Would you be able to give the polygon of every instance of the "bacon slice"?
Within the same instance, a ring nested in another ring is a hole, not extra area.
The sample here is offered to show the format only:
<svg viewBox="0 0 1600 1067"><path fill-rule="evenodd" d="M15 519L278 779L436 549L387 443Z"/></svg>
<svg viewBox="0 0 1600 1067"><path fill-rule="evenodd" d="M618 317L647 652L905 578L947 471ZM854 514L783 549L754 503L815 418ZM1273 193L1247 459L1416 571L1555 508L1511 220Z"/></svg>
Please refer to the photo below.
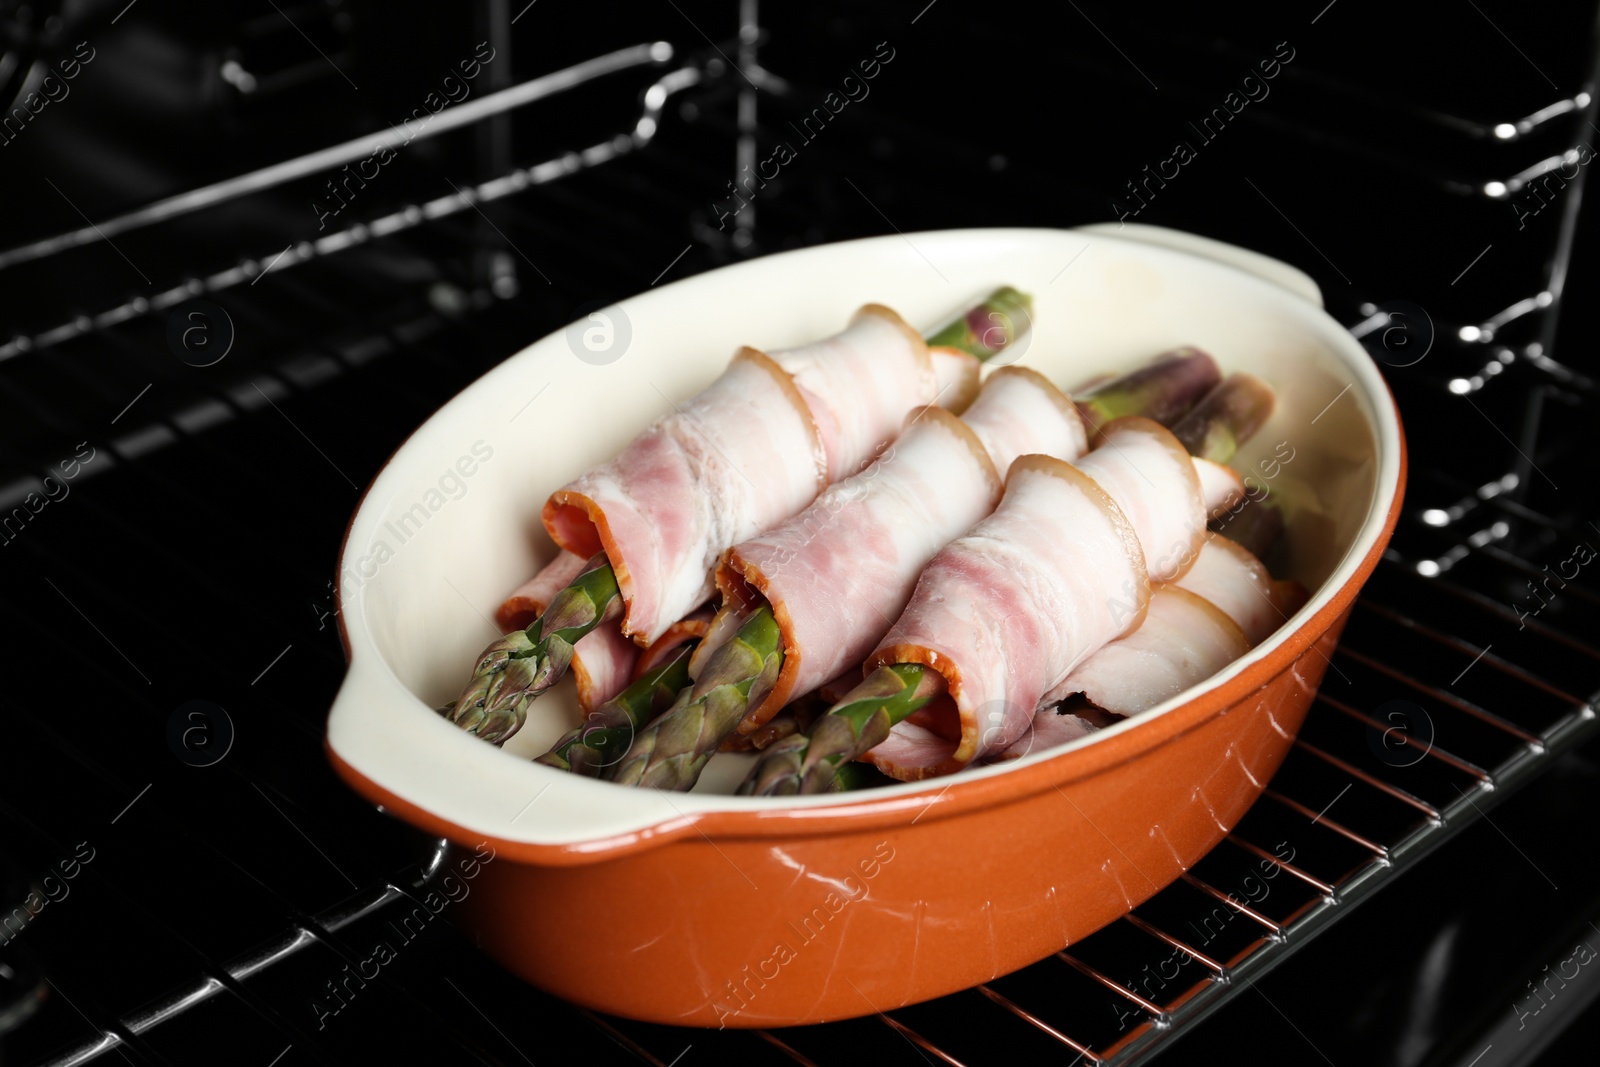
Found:
<svg viewBox="0 0 1600 1067"><path fill-rule="evenodd" d="M543 508L543 524L558 545L585 558L603 549L612 564L626 607L621 631L647 646L710 597L713 589L711 574L721 551L801 511L826 483L827 461L811 411L788 374L771 359L752 350L742 350L716 382L641 433L618 457L585 474L552 495Z"/></svg>
<svg viewBox="0 0 1600 1067"><path fill-rule="evenodd" d="M635 681L667 660L672 652L689 641L704 639L714 614L709 606L700 609L669 627L667 631L640 654L632 672L631 681Z"/></svg>
<svg viewBox="0 0 1600 1067"><path fill-rule="evenodd" d="M964 420L984 445L997 471L1004 476L1016 459L1025 454L1039 453L1070 461L1082 456L1088 448L1086 428L1075 404L1048 379L1027 367L1009 366L996 371L985 383L977 402L964 414Z"/></svg>
<svg viewBox="0 0 1600 1067"><path fill-rule="evenodd" d="M939 552L922 574L910 604L867 662L870 668L897 662L920 662L943 674L960 716L961 740L936 743L902 723L867 757L890 776L912 780L952 771L988 752L1005 748L1026 730L1042 694L1104 642L1138 625L1148 598L1148 581L1137 533L1123 512L1094 480L1062 460L1030 455L1013 463L1003 501L993 514ZM911 748L897 739L914 738Z"/></svg>
<svg viewBox="0 0 1600 1067"><path fill-rule="evenodd" d="M813 416L825 449L827 480L833 483L861 471L899 432L910 409L938 402L939 378L925 342L898 314L883 305L867 304L857 311L846 329L835 336L797 348L771 352L771 358L790 375Z"/></svg>
<svg viewBox="0 0 1600 1067"><path fill-rule="evenodd" d="M1247 489L1240 475L1230 467L1199 457L1191 457L1199 480L1209 519L1217 519L1231 511L1245 499Z"/></svg>
<svg viewBox="0 0 1600 1067"><path fill-rule="evenodd" d="M1219 534L1211 534L1205 541L1192 568L1175 583L1178 587L1202 597L1223 611L1241 630L1251 646L1259 643L1277 629L1287 616L1281 612L1273 581L1267 569L1256 557L1232 540Z"/></svg>
<svg viewBox="0 0 1600 1067"><path fill-rule="evenodd" d="M980 442L962 421L940 408L919 408L891 449L864 472L829 487L807 511L765 534L744 541L727 551L716 576L727 606L770 604L784 638L784 663L772 692L739 724L741 733L752 733L794 695L814 689L852 664L860 663L908 599L920 570L939 548L990 511L1000 496L1000 480Z"/></svg>
<svg viewBox="0 0 1600 1067"><path fill-rule="evenodd" d="M1059 712L1054 707L1044 707L1037 712L1027 732L1018 740L992 758L992 762L1001 762L1018 759L1033 752L1041 751L1074 741L1099 729L1097 725L1075 714Z"/></svg>
<svg viewBox="0 0 1600 1067"><path fill-rule="evenodd" d="M586 712L612 698L630 683L636 661L640 655L638 647L624 636L617 625L608 623L597 628L575 644L571 670L575 680L580 706ZM504 631L524 629L539 617L555 595L583 571L587 558L560 550L555 558L509 596L497 609L496 620Z"/></svg>
<svg viewBox="0 0 1600 1067"><path fill-rule="evenodd" d="M928 349L934 368L937 386L937 403L954 414L962 414L978 395L981 383L982 362L972 354L944 346L936 346Z"/></svg>
<svg viewBox="0 0 1600 1067"><path fill-rule="evenodd" d="M1126 417L1114 420L1103 428L1104 442L1078 463L1079 469L1094 480L1120 505L1139 536L1151 582L1173 581L1192 565L1206 532L1206 514L1200 480L1191 457L1173 435L1159 424L1141 417Z"/></svg>
<svg viewBox="0 0 1600 1067"><path fill-rule="evenodd" d="M1124 418L1104 427L1104 444L1073 466L1044 457L1026 455L1012 466L1005 497L993 515L940 552L923 572L909 606L868 661L869 668L896 662L922 662L943 675L959 716L960 739L936 744L925 726L909 732L903 722L867 757L885 773L906 781L950 772L1012 745L1028 730L1042 697L1103 646L1139 627L1150 599L1151 570L1160 565L1175 576L1190 566L1204 532L1205 513L1198 479L1189 456L1166 429L1144 418Z"/></svg>
<svg viewBox="0 0 1600 1067"><path fill-rule="evenodd" d="M1202 680L1231 660L1215 661L1214 651L1233 645L1231 633L1207 613L1192 632L1174 639L1172 627L1160 622L1146 635L1133 634L1107 645L1043 697L1045 707L1082 692L1099 707L1120 714L1129 714L1154 705L1165 695L1141 706L1127 694L1139 692L1140 680L1115 680L1115 672L1146 661L1133 656L1130 650L1183 661L1164 677L1189 677L1188 685ZM1269 636L1290 613L1283 610L1299 583L1275 583L1266 568L1254 555L1224 536L1212 534L1208 536L1191 568L1170 587L1196 595L1228 618L1246 643L1235 656ZM1164 616L1169 620L1178 616L1180 610L1167 598L1162 600ZM1099 679L1098 695L1085 691L1083 678ZM1155 687L1161 679L1141 667L1144 681ZM1214 658L1194 655L1195 640ZM1110 666L1101 666L1100 656L1106 656Z"/></svg>
<svg viewBox="0 0 1600 1067"><path fill-rule="evenodd" d="M1217 672L1249 649L1250 643L1239 626L1212 602L1173 584L1153 591L1147 616L1139 628L1098 650L1056 690L1063 695L1081 693L1100 709L1127 716L1149 709Z"/></svg>
<svg viewBox="0 0 1600 1067"><path fill-rule="evenodd" d="M1192 567L1176 583L1155 590L1147 617L1138 630L1105 646L1046 695L1025 746L1019 742L1017 755L1062 743L1044 729L1060 731L1053 703L1080 693L1101 710L1124 716L1141 712L1206 679L1268 636L1306 600L1304 587L1293 581L1274 581L1264 565L1246 549L1226 537L1212 533L1204 543Z"/></svg>
<svg viewBox="0 0 1600 1067"><path fill-rule="evenodd" d="M539 617L555 595L582 572L586 558L559 549L556 556L532 577L508 596L496 610L496 622L505 630L524 629Z"/></svg>

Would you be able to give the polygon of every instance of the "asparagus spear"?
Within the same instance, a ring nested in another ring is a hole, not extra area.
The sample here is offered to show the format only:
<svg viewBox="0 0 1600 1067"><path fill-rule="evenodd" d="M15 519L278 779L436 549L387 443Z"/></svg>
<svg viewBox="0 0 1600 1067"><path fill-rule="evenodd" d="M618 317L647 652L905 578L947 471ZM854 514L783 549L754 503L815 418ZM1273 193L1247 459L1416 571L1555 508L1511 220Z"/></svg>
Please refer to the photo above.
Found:
<svg viewBox="0 0 1600 1067"><path fill-rule="evenodd" d="M680 791L691 789L703 767L725 737L732 733L750 706L758 705L776 682L782 662L781 634L769 606L763 606L750 617L730 640L712 653L694 686L683 691L673 709L639 733L626 757L611 768L611 780L625 784Z"/></svg>
<svg viewBox="0 0 1600 1067"><path fill-rule="evenodd" d="M1275 404L1274 392L1270 386L1249 374L1235 373L1211 390L1185 415L1171 426L1173 434L1195 456L1225 465L1233 458L1239 445L1250 439L1271 415Z"/></svg>
<svg viewBox="0 0 1600 1067"><path fill-rule="evenodd" d="M736 729L740 719L764 697L769 686L752 699L712 721L690 706L676 706L640 734L635 746L654 745L653 734L670 731L675 739L662 756L642 756L639 770L614 780L678 790L691 789L708 757ZM1173 421L1187 410L1174 395L1190 405L1220 377L1210 357L1192 348L1159 356L1148 365L1096 387L1093 398L1100 410L1134 415L1152 411ZM851 728L839 725L832 711L813 725L810 738L799 735L769 745L760 768L775 760L775 769L766 773L772 788L794 793L802 787L794 779L800 768L792 764L792 754L816 748L818 730L824 734L822 752L866 751L855 743L869 726L876 729L871 708L901 696L902 683L913 685L911 674L892 674L876 680L872 693L851 695L863 704L862 719ZM816 770L816 778L804 791L826 791L841 760L832 760L830 768ZM939 687L918 702L893 705L907 715L943 690ZM782 649L775 650L774 679L782 663ZM930 673L926 684L941 686L943 681ZM919 668L907 666L906 670L921 676ZM894 720L883 724L883 737L887 731ZM672 770L660 768L672 760ZM883 739L878 735L866 748ZM777 768L789 767L787 774Z"/></svg>
<svg viewBox="0 0 1600 1067"><path fill-rule="evenodd" d="M839 769L883 741L893 726L945 691L945 680L938 672L918 664L892 664L878 668L854 690L814 723L809 735L797 735L772 746L739 790L746 795L786 795L837 791L847 786L838 780ZM1238 444L1250 439L1270 413L1274 396L1269 386L1247 375L1235 375L1211 391L1179 424L1185 427L1184 442L1193 454L1221 463L1231 457ZM1151 404L1147 383L1141 382L1138 387ZM1125 403L1122 397L1107 397L1110 406Z"/></svg>
<svg viewBox="0 0 1600 1067"><path fill-rule="evenodd" d="M748 734L734 733L724 740L718 751L744 753L764 751L782 739L805 732L820 714L828 709L828 702L818 694L812 694L786 705L756 730Z"/></svg>
<svg viewBox="0 0 1600 1067"><path fill-rule="evenodd" d="M796 734L778 741L767 749L764 757L738 791L745 795L785 795L831 791L842 761L819 758L825 752L864 752L888 738L890 727L944 692L943 677L916 664L894 664L879 669L813 725L811 734Z"/></svg>
<svg viewBox="0 0 1600 1067"><path fill-rule="evenodd" d="M1072 394L1085 423L1089 438L1092 442L1103 425L1117 417L1138 414L1170 427L1217 387L1222 375L1212 357L1197 348L1183 347L1157 356L1144 366L1117 377L1095 379Z"/></svg>
<svg viewBox="0 0 1600 1067"><path fill-rule="evenodd" d="M452 722L486 740L500 745L524 724L529 704L562 679L570 664L574 644L601 623L620 615L623 606L615 575L603 553L592 558L584 572L554 598L544 614L524 631L504 635L481 654L464 691L448 715ZM986 361L1031 327L1031 296L1004 286L927 339L929 344L951 346Z"/></svg>
<svg viewBox="0 0 1600 1067"><path fill-rule="evenodd" d="M981 360L988 360L1031 329L1031 297L1011 287L1000 287L982 301L924 339L930 347L951 347L975 356Z"/></svg>
<svg viewBox="0 0 1600 1067"><path fill-rule="evenodd" d="M523 726L529 704L558 682L569 667L575 643L602 623L621 614L622 604L614 572L603 554L596 554L577 578L554 596L546 611L524 631L515 631L500 638L482 653L467 685L450 714L451 721L489 742L500 744Z"/></svg>
<svg viewBox="0 0 1600 1067"><path fill-rule="evenodd" d="M590 712L582 725L566 734L546 753L536 758L534 762L592 777L600 777L605 768L627 753L637 730L671 705L690 680L688 670L690 656L698 641L691 641L679 647L668 660L647 672L619 694Z"/></svg>

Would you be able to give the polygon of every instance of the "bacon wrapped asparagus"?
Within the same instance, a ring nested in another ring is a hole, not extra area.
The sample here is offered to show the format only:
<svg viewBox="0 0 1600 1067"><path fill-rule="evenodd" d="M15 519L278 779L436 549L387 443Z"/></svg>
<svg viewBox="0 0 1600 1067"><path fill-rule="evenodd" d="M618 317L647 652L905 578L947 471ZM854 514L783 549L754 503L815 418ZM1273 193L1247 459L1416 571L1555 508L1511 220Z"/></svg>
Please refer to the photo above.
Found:
<svg viewBox="0 0 1600 1067"><path fill-rule="evenodd" d="M1140 625L1148 606L1151 581L1176 578L1188 560L1171 546L1192 546L1204 532L1205 512L1199 481L1186 452L1170 433L1149 420L1129 416L1103 428L1107 443L1074 466L1048 457L1027 457L1014 466L1002 507L970 533L951 544L926 568L914 599L869 661L870 666L919 663L941 675L960 715L960 740L953 741L908 723L892 732L868 757L890 777L912 780L948 773L1012 742L1026 730L1044 693L1097 648Z"/></svg>
<svg viewBox="0 0 1600 1067"><path fill-rule="evenodd" d="M963 420L935 407L917 410L890 451L862 473L831 486L800 516L730 549L717 571L726 613L741 617L758 613L772 616L781 638L772 682L751 688L747 705L711 700L707 681L727 678L725 662L748 659L744 648L723 646L707 657L693 695L640 735L628 757L616 766L614 781L683 791L691 787L714 750L736 729L748 734L760 728L794 695L812 690L864 656L909 596L922 566L948 541L992 509L1002 490L996 459L1009 463L1015 446L1076 454L1083 448L1084 432L1075 408L1046 379L1020 368L1006 368L989 381Z"/></svg>
<svg viewBox="0 0 1600 1067"><path fill-rule="evenodd" d="M643 432L617 457L552 493L541 514L546 530L560 548L592 561L573 584L554 596L544 618L497 641L483 653L450 716L460 727L499 744L521 727L529 704L558 681L571 663L575 642L619 614L623 634L646 646L711 596L713 568L721 551L801 511L829 481L858 471L891 439L912 407L937 403L941 380L926 343L889 308L867 304L841 334L813 344L770 354L742 348L718 380ZM965 351L975 359L986 358L1013 341L1027 320L1019 315L1015 327L974 337ZM1028 298L1004 288L989 296L978 308L1025 306Z"/></svg>
<svg viewBox="0 0 1600 1067"><path fill-rule="evenodd" d="M633 680L641 653L640 647L624 636L615 621L611 619L574 643L570 669L575 681L580 706L586 713L610 700ZM496 621L506 631L526 630L548 607L556 595L587 569L584 557L562 551L531 579L512 593L496 610Z"/></svg>
<svg viewBox="0 0 1600 1067"><path fill-rule="evenodd" d="M699 609L688 617L674 624L659 638L648 646L639 656L636 662L632 680L636 681L646 673L674 657L679 647L686 644L697 646L702 639L706 637L714 613L709 605Z"/></svg>
<svg viewBox="0 0 1600 1067"><path fill-rule="evenodd" d="M707 607L678 622L642 652L631 642L626 642L635 655L632 679L598 706L582 706L586 714L581 725L561 737L547 752L534 760L539 763L592 777L601 777L604 769L622 757L631 747L637 729L667 709L689 683L688 659L706 632L712 615ZM594 634L574 646L581 653Z"/></svg>
<svg viewBox="0 0 1600 1067"><path fill-rule="evenodd" d="M1046 694L1103 645L1137 629L1149 610L1152 581L1173 581L1194 565L1214 501L1206 501L1195 459L1214 459L1220 452L1190 458L1174 436L1148 420L1123 418L1101 428L1107 443L1075 467L1047 457L1026 457L1014 466L997 512L939 553L922 575L911 603L868 663L880 667L812 727L811 735L778 742L747 781L745 791L767 794L829 791L839 766L866 753L884 773L906 780L947 773L1007 748L1031 727L1034 711ZM1229 433L1207 432L1194 439L1205 442L1246 440L1270 411L1270 390L1256 380L1236 375L1221 389L1254 393L1250 403L1213 401L1206 409L1210 420L1233 420ZM956 718L939 729L905 720L945 695L953 700Z"/></svg>
<svg viewBox="0 0 1600 1067"><path fill-rule="evenodd" d="M696 641L692 639L675 647L628 686L604 703L589 711L582 724L559 739L548 752L536 758L535 762L595 778L630 750L636 732L645 723L670 706L689 681L688 662Z"/></svg>
<svg viewBox="0 0 1600 1067"><path fill-rule="evenodd" d="M1260 559L1235 542L1215 533L1208 535L1190 569L1172 584L1153 590L1147 615L1137 630L1102 647L1048 693L1027 734L997 757L1011 759L1086 735L1107 721L1143 712L1214 674L1264 639L1304 603L1306 592L1296 581L1274 581ZM1056 703L1080 696L1091 706L1058 711Z"/></svg>
<svg viewBox="0 0 1600 1067"><path fill-rule="evenodd" d="M720 741L736 729L747 734L760 729L793 695L808 692L861 661L909 599L924 566L947 543L991 511L1001 492L997 471L1010 468L1019 455L1034 453L1072 458L1082 455L1088 440L1081 416L1068 398L1042 376L1022 368L1005 368L992 376L962 420L932 408L914 416L892 450L861 475L830 487L808 510L775 530L729 549L717 571L726 617L739 618L757 611L771 613L781 638L775 679L753 686L747 707L711 700L706 674L723 686L731 676L717 644L718 622L699 651L706 664L692 696L640 734L633 751L613 770L614 781L682 791L691 787ZM1197 361L1217 375L1209 357L1191 355L1167 364L1166 380L1176 392L1206 378L1189 366ZM743 646L726 653L754 670L769 671L772 660L752 658ZM1137 386L1144 391L1163 380L1140 373Z"/></svg>

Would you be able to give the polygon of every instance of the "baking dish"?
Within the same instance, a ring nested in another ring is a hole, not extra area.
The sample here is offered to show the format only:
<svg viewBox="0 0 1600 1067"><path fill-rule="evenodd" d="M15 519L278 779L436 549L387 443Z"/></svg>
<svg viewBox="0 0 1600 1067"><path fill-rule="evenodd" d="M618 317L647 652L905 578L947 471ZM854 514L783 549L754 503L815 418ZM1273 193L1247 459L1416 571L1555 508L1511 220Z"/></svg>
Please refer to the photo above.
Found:
<svg viewBox="0 0 1600 1067"><path fill-rule="evenodd" d="M1379 373L1354 339L1325 313L1315 283L1286 264L1202 238L1149 227L1106 225L1073 230L1006 229L930 232L833 244L759 259L649 291L528 347L455 397L406 441L369 487L352 518L339 559L339 622L351 668L330 712L326 745L337 771L363 796L432 834L493 849L459 915L484 950L536 986L595 1009L665 1024L752 1027L818 1022L890 1009L964 988L1036 961L1114 920L1175 879L1234 827L1284 758L1307 711L1356 594L1382 553L1400 508L1406 457L1397 411ZM749 757L718 756L691 794L630 790L528 762L579 717L568 686L549 694L503 751L463 733L430 710L455 696L476 653L498 634L490 617L499 600L554 552L537 519L547 492L617 450L643 426L716 376L739 344L778 348L833 333L862 302L888 303L920 327L942 320L971 295L1004 282L1034 293L1036 317L1022 360L1064 385L1190 343L1212 352L1226 370L1251 371L1279 389L1278 412L1235 461L1249 470L1287 441L1295 457L1270 476L1306 502L1287 532L1287 567L1314 595L1278 632L1217 676L1144 714L1069 745L952 777L855 794L777 800L729 796Z"/></svg>

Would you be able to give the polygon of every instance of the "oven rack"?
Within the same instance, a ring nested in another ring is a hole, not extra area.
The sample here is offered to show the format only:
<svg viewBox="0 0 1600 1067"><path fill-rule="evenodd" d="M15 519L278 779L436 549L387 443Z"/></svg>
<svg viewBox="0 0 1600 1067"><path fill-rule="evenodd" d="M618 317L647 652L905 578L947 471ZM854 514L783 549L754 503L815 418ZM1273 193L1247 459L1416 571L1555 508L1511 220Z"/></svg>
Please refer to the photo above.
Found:
<svg viewBox="0 0 1600 1067"><path fill-rule="evenodd" d="M257 282L260 277L436 220L554 181L645 147L656 135L663 109L671 97L701 82L706 73L697 65L674 69L645 89L642 112L632 130L543 162L458 188L453 192L344 227L314 241L303 241L245 259L228 269L193 278L148 297L136 297L92 316L83 313L52 328L15 336L0 345L0 363L29 351L48 348L78 335L165 310L191 298ZM377 133L360 137L147 205L138 210L0 252L0 271L267 190L369 156ZM441 112L438 120L418 132L415 139L429 139L575 88L611 73L670 62L675 52L669 42L659 41L622 49L493 93L483 99Z"/></svg>

